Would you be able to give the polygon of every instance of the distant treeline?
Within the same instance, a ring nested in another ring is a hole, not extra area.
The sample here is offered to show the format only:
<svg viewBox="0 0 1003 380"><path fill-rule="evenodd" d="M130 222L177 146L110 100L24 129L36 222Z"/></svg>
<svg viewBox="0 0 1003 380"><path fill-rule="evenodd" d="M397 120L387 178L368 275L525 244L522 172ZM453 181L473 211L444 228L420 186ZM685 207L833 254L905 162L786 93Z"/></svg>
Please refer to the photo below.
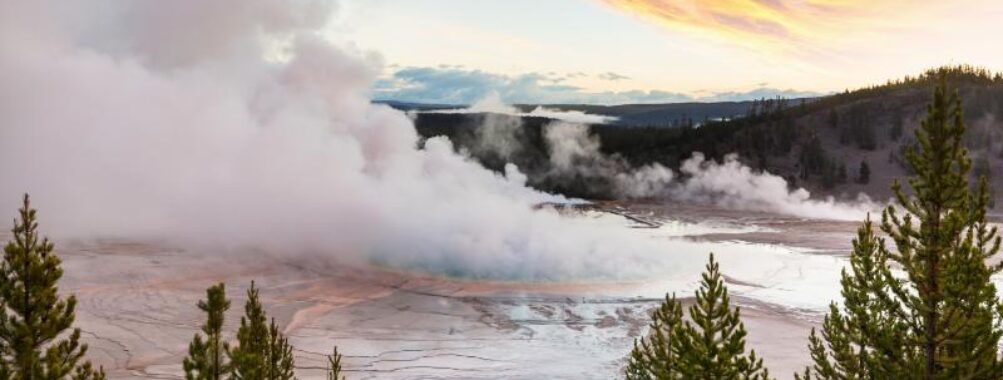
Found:
<svg viewBox="0 0 1003 380"><path fill-rule="evenodd" d="M723 120L670 120L663 124L627 128L619 125L589 125L589 133L601 142L601 151L635 166L656 163L675 169L694 152L702 152L709 158L719 160L729 153L738 153L744 163L755 169L764 170L785 177L792 186L806 186L813 189L837 190L844 184L866 184L873 165L893 165L892 169L879 171L885 175L903 176L909 173L903 159L905 149L915 143L912 133L917 127L938 77L963 94L962 110L969 129L964 141L973 152L976 174L990 175L994 160L1003 160L1003 132L994 121L997 114L1003 115L1003 75L973 66L961 65L931 69L917 76L908 76L884 84L812 99L763 99L743 103L744 116ZM423 113L416 116L416 128L422 137L447 136L461 149L466 149L488 168L501 171L506 162L512 162L529 175L531 185L547 191L558 191L568 195L607 198L612 196L594 183L555 181L534 176L546 168L548 149L541 130L552 120L527 116L522 119L519 153L505 158L475 149L477 138L476 129L484 123L484 115ZM865 156L871 156L871 163L866 162ZM891 178L879 178L883 183ZM866 169L868 177L861 176Z"/></svg>

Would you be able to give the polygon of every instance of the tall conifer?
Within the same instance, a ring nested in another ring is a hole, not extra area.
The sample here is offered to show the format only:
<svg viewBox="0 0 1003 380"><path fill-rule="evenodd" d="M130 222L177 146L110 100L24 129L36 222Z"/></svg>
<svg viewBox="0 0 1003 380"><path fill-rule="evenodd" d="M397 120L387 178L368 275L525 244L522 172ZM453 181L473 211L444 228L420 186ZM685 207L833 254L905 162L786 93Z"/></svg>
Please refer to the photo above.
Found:
<svg viewBox="0 0 1003 380"><path fill-rule="evenodd" d="M286 380L293 379L294 375L292 347L289 345L288 340L279 329L273 318L269 327L269 337L268 350L266 354L267 361L266 363L267 369L265 378L269 380Z"/></svg>
<svg viewBox="0 0 1003 380"><path fill-rule="evenodd" d="M804 373L803 378L824 379L1003 379L1003 369L998 352L1002 331L1000 324L1003 310L989 277L1000 270L999 266L985 264L999 250L1000 242L996 229L987 223L986 210L989 200L987 182L982 178L976 191L971 191L968 179L971 163L963 144L964 125L959 95L949 93L943 76L928 108L928 114L916 134L919 149L908 149L906 159L915 174L908 180L912 193L904 192L897 180L892 186L898 204L883 211L881 229L895 244L895 251L886 248L883 239L876 238L869 221L861 227L851 255L850 269L842 274L843 306L832 305L819 336L813 331L810 341L813 363Z"/></svg>
<svg viewBox="0 0 1003 380"><path fill-rule="evenodd" d="M862 160L859 167L858 173L857 182L861 184L869 184L870 180L871 171L869 166L866 161L867 160Z"/></svg>
<svg viewBox="0 0 1003 380"><path fill-rule="evenodd" d="M29 196L25 195L13 231L13 239L4 247L4 258L0 268L0 347L2 354L0 373L12 378L29 380L36 379L104 379L103 369L94 369L90 363L82 360L88 345L80 343L81 329L71 327L75 318L76 298L72 295L65 299L59 298L57 284L63 274L60 259L53 254L53 244L46 238L39 236L35 210L30 207Z"/></svg>
<svg viewBox="0 0 1003 380"><path fill-rule="evenodd" d="M229 347L222 337L222 329L225 312L230 308L230 303L225 296L225 287L222 282L207 289L207 300L200 300L197 304L198 308L206 313L207 319L202 328L202 333L206 335L204 339L197 332L189 346L189 355L184 359L183 366L187 380L221 380L229 371L229 366L226 360L225 353Z"/></svg>
<svg viewBox="0 0 1003 380"><path fill-rule="evenodd" d="M745 338L747 333L741 320L739 309L730 307L730 299L720 273L718 264L711 254L693 305L688 308L690 321L683 320L681 306L674 297L667 297L653 315L649 338L637 341L629 359L626 371L627 380L703 379L712 380L746 379L763 380L771 378L754 351L746 353Z"/></svg>
<svg viewBox="0 0 1003 380"><path fill-rule="evenodd" d="M265 380L265 372L266 354L268 347L268 327L265 313L260 303L257 289L253 280L247 292L247 300L245 304L245 314L241 319L241 324L237 332L238 346L230 351L230 357L233 368L233 378L243 380Z"/></svg>
<svg viewBox="0 0 1003 380"><path fill-rule="evenodd" d="M267 317L259 300L259 292L253 281L247 292L248 299L245 305L245 314L241 320L241 325L237 332L238 346L230 351L231 362L233 369L232 378L243 380L284 380L293 378L293 361L292 350L287 340L279 330L273 320L270 326L267 321Z"/></svg>
<svg viewBox="0 0 1003 380"><path fill-rule="evenodd" d="M341 375L342 369L341 361L343 356L338 352L336 345L333 349L333 353L327 357L328 361L328 365L327 380L345 380L345 377Z"/></svg>
<svg viewBox="0 0 1003 380"><path fill-rule="evenodd" d="M746 354L745 340L747 333L741 320L739 308L730 307L730 298L721 276L718 264L711 255L702 278L701 286L696 293L696 303L688 308L691 321L684 321L684 325L689 337L681 341L682 368L685 379L768 379L769 375L762 363L753 350Z"/></svg>
<svg viewBox="0 0 1003 380"><path fill-rule="evenodd" d="M687 338L687 332L683 330L681 305L674 296L666 295L665 300L653 313L648 337L635 340L633 349L629 358L626 373L626 380L659 380L678 379L681 375L679 366L680 348L680 340Z"/></svg>

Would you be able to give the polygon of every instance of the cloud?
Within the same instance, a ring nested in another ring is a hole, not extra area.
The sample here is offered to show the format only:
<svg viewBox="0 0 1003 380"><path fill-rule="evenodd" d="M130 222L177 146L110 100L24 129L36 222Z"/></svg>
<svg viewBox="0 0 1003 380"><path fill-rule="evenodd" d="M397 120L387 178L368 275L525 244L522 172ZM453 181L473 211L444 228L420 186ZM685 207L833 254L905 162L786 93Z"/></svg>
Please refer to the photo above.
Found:
<svg viewBox="0 0 1003 380"><path fill-rule="evenodd" d="M751 47L803 53L804 49L821 50L852 40L896 28L921 26L919 20L928 18L919 15L934 15L941 5L936 2L921 2L901 0L866 1L862 0L622 0L602 0L606 3L674 30L705 35Z"/></svg>
<svg viewBox="0 0 1003 380"><path fill-rule="evenodd" d="M410 67L396 71L391 77L376 82L373 90L375 99L431 103L454 104L472 104L496 91L505 103L581 103L600 104L645 102L650 103L687 101L691 99L687 94L660 91L590 92L579 87L560 83L567 77L577 77L577 73L562 76L537 73L528 73L511 76L476 70L468 70L453 68L446 69L431 67Z"/></svg>
<svg viewBox="0 0 1003 380"><path fill-rule="evenodd" d="M457 68L410 67L395 71L390 77L379 80L373 86L374 99L424 103L451 104L472 104L494 93L498 94L503 102L510 104L619 104L642 103L665 103L707 101L739 101L780 96L790 98L819 96L819 93L761 87L748 91L714 92L698 96L677 92L654 90L590 91L577 86L562 84L565 79L582 77L583 73L570 73L563 76L537 73L529 73L512 76L476 70L468 70ZM622 79L627 77L608 71L600 76Z"/></svg>
<svg viewBox="0 0 1003 380"><path fill-rule="evenodd" d="M104 1L97 4L74 4L67 6L72 14L97 14L92 17L74 16L54 17L78 29L75 43L118 58L137 59L150 66L161 68L182 67L210 55L245 53L250 54L265 51L267 47L259 42L263 39L281 39L320 28L326 24L328 17L337 8L336 3L322 0L296 0L289 4L266 0L234 1L225 0L202 3L197 12L192 12L193 5L186 1L171 2L157 7L131 2ZM194 26L178 28L182 24Z"/></svg>
<svg viewBox="0 0 1003 380"><path fill-rule="evenodd" d="M612 81L616 81L620 80L631 79L627 76L626 76L613 72L605 72L607 73L602 73L598 75L599 78L605 80Z"/></svg>

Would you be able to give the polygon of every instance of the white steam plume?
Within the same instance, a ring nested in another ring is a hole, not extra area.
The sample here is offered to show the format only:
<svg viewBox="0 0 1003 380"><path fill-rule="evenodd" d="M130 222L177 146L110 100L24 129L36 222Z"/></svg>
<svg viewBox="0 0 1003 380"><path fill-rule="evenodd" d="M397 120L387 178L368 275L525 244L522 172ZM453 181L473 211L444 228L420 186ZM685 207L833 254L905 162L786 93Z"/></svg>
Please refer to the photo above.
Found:
<svg viewBox="0 0 1003 380"><path fill-rule="evenodd" d="M345 260L356 259L476 277L520 279L617 278L699 272L699 260L689 267L673 264L669 250L705 253L707 247L671 248L663 241L636 238L636 234L533 206L563 199L524 187L526 178L511 166L502 177L455 153L448 139L429 139L420 150L414 126L402 112L371 104L366 92L377 71L373 59L337 49L314 32L323 26L326 2L253 0L145 2L107 0L83 2L43 1L0 1L0 181L0 209L13 213L22 192L30 192L41 214L44 231L57 237L127 237L234 248L252 247L290 255L309 253Z"/></svg>
<svg viewBox="0 0 1003 380"><path fill-rule="evenodd" d="M678 175L668 168L656 163L634 168L624 162L605 155L600 151L600 140L589 135L587 126L560 122L554 122L546 126L546 140L550 148L550 158L555 175L583 174L591 176L605 176L613 181L618 196L626 198L644 198L659 197L688 202L711 204L728 209L736 210L770 212L809 218L840 220L862 220L868 213L880 209L880 205L871 201L865 194L860 193L855 201L840 202L831 197L824 199L812 199L810 193L802 188L791 190L786 179L767 172L758 172L740 162L737 154L727 155L722 163L707 160L701 152L694 152L692 157L683 162Z"/></svg>
<svg viewBox="0 0 1003 380"><path fill-rule="evenodd" d="M551 164L551 172L546 175L557 177L607 178L612 184L615 195L622 198L645 198L665 195L674 177L672 170L656 163L636 168L631 167L625 160L607 156L600 152L600 141L595 136L590 136L586 125L557 121L545 126L544 137L549 149L549 157Z"/></svg>
<svg viewBox="0 0 1003 380"><path fill-rule="evenodd" d="M727 155L722 163L706 159L702 153L696 152L691 158L683 162L680 168L684 178L671 189L671 196L677 199L695 202L712 203L728 209L771 212L810 218L841 220L861 220L868 213L880 209L880 205L872 201L863 193L859 194L856 200L848 202L840 202L831 197L822 200L812 199L809 192L802 188L790 190L787 181L781 177L765 172L756 172L739 161L736 154Z"/></svg>
<svg viewBox="0 0 1003 380"><path fill-rule="evenodd" d="M808 191L802 188L791 190L787 181L781 177L767 172L758 172L740 162L735 154L726 156L722 164L706 159L702 153L694 152L692 157L683 162L679 174L657 163L634 167L622 158L602 153L600 139L589 134L588 125L562 121L553 121L544 126L544 139L548 149L550 170L539 175L550 178L585 178L604 179L613 185L614 195L621 198L665 198L688 202L698 202L735 210L770 212L801 217L838 220L862 220L866 214L880 209L881 205L871 201L863 192L853 201L837 201L832 197L813 199ZM517 135L523 131L521 119L509 116L486 117L478 129L477 148L490 150L505 158L519 148L520 141ZM494 104L493 109L501 109L508 106L497 105L497 100L489 100L484 104Z"/></svg>
<svg viewBox="0 0 1003 380"><path fill-rule="evenodd" d="M557 172L550 175L586 174L592 176L604 176L614 183L617 196L625 198L666 198L680 201L710 204L733 210L770 212L809 218L839 220L862 220L868 213L880 210L881 206L862 193L853 201L838 201L831 197L823 199L812 199L810 192L802 188L791 190L786 179L768 172L758 172L740 162L737 154L727 155L722 163L706 159L702 153L696 152L681 164L679 175L657 163L632 168L621 160L604 155L600 150L600 140L589 135L587 126L558 122L554 122L546 126L546 140L550 148L552 167Z"/></svg>

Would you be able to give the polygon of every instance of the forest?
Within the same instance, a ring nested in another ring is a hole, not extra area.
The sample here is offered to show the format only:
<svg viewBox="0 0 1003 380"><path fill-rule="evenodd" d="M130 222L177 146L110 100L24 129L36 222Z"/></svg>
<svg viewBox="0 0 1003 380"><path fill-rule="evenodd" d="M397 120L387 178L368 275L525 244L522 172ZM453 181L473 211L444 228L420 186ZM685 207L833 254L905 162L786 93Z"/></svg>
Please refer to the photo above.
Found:
<svg viewBox="0 0 1003 380"><path fill-rule="evenodd" d="M1003 112L1003 76L975 66L961 65L941 67L880 85L809 99L763 99L747 103L741 116L720 120L669 119L658 125L626 127L616 124L596 124L588 126L589 135L597 139L601 152L631 168L656 163L675 169L695 152L701 152L710 159L722 160L725 155L737 153L745 165L784 177L791 187L801 187L823 194L851 196L861 192L880 199L893 195L882 184L910 173L904 154L906 148L917 143L913 135L926 111L930 88L942 77L962 95L962 114L969 128L964 141L974 160L974 175L986 175L996 187L1003 186L1003 180L992 175L992 168L1003 162L1003 129L999 128L995 117ZM552 120L539 117L522 117L519 121L508 120L519 130L513 134L518 143L515 152L508 157L500 157L494 152L478 148L478 131L496 115L451 113L416 113L415 126L422 137L446 136L488 168L502 172L506 159L528 174L530 184L540 189L575 196L597 199L617 198L604 177L552 177L548 161L549 147L542 135Z"/></svg>

